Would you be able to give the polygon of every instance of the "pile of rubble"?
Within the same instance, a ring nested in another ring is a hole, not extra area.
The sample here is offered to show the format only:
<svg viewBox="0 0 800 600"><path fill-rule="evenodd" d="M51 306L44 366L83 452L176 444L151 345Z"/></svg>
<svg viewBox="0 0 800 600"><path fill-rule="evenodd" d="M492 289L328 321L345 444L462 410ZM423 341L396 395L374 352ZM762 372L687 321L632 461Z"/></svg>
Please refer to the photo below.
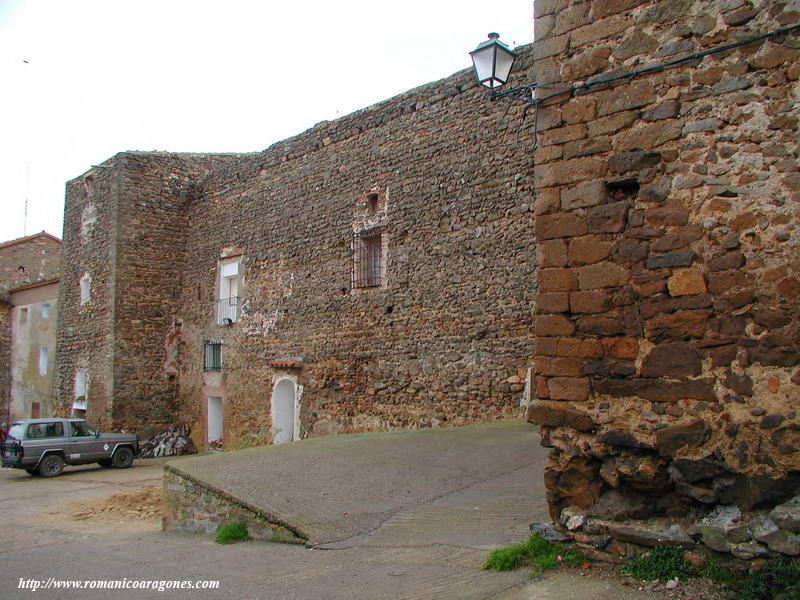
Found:
<svg viewBox="0 0 800 600"><path fill-rule="evenodd" d="M773 557L781 555L800 556L800 494L773 509L744 513L736 506L717 505L707 516L695 521L687 520L680 524L664 519L651 519L647 521L616 522L589 517L584 511L570 507L563 510L557 526L547 523L531 523L531 530L549 540L576 543L592 559L621 564L651 546L676 545L689 549L701 544L717 552L729 553L739 559L748 560Z"/></svg>
<svg viewBox="0 0 800 600"><path fill-rule="evenodd" d="M173 456L197 453L197 449L191 439L190 434L190 429L187 425L183 424L168 428L163 430L150 438L140 442L140 458L150 458L166 456Z"/></svg>

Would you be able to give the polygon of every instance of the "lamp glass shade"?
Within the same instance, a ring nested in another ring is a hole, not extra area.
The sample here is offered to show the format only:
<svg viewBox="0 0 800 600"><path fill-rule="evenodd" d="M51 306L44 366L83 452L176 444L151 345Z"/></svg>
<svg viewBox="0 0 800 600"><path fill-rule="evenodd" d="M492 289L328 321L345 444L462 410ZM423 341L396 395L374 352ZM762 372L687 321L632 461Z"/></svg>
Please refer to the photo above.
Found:
<svg viewBox="0 0 800 600"><path fill-rule="evenodd" d="M487 41L482 42L474 51L470 53L478 82L491 89L497 88L505 84L511 71L516 55L507 45L499 41L497 34L491 33Z"/></svg>

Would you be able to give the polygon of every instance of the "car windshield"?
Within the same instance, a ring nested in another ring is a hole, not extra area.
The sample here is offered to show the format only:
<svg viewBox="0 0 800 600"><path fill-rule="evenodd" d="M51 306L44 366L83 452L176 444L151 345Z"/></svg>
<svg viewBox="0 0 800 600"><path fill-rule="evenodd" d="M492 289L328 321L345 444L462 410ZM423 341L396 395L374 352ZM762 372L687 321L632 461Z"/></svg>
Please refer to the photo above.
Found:
<svg viewBox="0 0 800 600"><path fill-rule="evenodd" d="M71 436L76 437L93 436L95 435L95 431L87 422L83 421L70 421L71 431Z"/></svg>
<svg viewBox="0 0 800 600"><path fill-rule="evenodd" d="M24 430L24 424L20 423L14 423L10 429L8 433L8 438L18 439L22 439Z"/></svg>

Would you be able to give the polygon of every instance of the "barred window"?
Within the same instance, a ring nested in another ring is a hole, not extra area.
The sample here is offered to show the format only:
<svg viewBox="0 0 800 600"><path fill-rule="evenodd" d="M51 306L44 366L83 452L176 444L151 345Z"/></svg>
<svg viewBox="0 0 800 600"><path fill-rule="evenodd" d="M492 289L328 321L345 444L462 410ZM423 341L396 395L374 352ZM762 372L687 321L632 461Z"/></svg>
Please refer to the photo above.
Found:
<svg viewBox="0 0 800 600"><path fill-rule="evenodd" d="M352 242L353 257L352 274L352 288L364 288L379 287L384 284L383 237L383 229L378 230L372 230L358 234L354 234Z"/></svg>
<svg viewBox="0 0 800 600"><path fill-rule="evenodd" d="M204 371L208 372L221 371L222 369L221 352L222 344L215 342L206 342L204 346Z"/></svg>

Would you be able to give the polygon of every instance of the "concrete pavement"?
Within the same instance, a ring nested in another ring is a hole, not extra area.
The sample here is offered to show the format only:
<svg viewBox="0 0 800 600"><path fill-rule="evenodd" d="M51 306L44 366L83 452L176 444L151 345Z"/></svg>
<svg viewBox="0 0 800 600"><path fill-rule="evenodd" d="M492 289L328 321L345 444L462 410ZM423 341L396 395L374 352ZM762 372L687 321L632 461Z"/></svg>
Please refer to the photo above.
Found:
<svg viewBox="0 0 800 600"><path fill-rule="evenodd" d="M288 524L308 538L310 545L330 547L361 543L355 539L369 534L371 542L404 538L403 530L414 529L413 537L423 536L430 543L456 543L471 547L483 547L520 540L528 535L527 523L534 518L546 518L542 472L547 451L539 445L536 428L520 420L465 427L414 431L386 432L316 438L285 444L182 460L169 466L175 471Z"/></svg>

